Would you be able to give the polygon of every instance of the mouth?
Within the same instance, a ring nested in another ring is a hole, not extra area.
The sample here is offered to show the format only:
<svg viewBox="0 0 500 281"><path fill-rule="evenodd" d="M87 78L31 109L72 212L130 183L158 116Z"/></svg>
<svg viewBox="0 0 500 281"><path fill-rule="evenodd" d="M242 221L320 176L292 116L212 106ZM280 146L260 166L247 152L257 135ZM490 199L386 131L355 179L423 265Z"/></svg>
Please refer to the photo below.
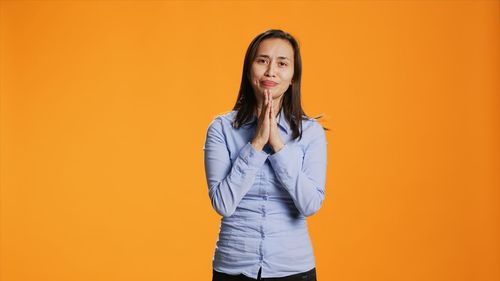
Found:
<svg viewBox="0 0 500 281"><path fill-rule="evenodd" d="M275 87L277 84L278 86L278 83L268 80L264 80L266 81L261 81L261 83L264 87L268 88Z"/></svg>

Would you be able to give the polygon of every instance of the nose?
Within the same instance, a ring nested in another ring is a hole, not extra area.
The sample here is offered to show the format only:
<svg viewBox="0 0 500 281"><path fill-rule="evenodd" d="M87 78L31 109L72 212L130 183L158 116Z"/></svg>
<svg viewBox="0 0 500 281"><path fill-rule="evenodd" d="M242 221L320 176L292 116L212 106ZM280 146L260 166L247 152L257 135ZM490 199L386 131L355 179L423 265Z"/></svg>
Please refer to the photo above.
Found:
<svg viewBox="0 0 500 281"><path fill-rule="evenodd" d="M270 63L265 74L267 76L273 77L275 76L274 73L274 64L272 63Z"/></svg>

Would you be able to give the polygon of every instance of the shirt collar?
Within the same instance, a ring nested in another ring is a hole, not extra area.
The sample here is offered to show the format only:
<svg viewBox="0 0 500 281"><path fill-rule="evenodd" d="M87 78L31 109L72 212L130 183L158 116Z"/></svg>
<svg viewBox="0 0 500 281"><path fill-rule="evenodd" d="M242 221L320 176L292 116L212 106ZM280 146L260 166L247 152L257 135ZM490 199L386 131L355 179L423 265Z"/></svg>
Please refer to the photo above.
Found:
<svg viewBox="0 0 500 281"><path fill-rule="evenodd" d="M284 131L288 133L291 129L289 124L285 117L284 110L284 108L282 107L277 117L278 119L278 126L280 126ZM256 115L252 115L251 119L247 123L243 124L243 126L250 125L255 123L256 125L257 119Z"/></svg>

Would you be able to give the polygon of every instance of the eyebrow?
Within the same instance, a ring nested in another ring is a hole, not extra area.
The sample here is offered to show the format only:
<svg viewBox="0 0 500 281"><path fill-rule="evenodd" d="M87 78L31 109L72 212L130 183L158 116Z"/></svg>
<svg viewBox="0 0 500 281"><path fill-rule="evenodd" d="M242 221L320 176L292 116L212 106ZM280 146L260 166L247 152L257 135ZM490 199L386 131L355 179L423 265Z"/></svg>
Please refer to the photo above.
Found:
<svg viewBox="0 0 500 281"><path fill-rule="evenodd" d="M262 55L258 55L257 57L260 57L271 58L267 55L260 54ZM286 56L279 56L278 59L284 59L289 60Z"/></svg>

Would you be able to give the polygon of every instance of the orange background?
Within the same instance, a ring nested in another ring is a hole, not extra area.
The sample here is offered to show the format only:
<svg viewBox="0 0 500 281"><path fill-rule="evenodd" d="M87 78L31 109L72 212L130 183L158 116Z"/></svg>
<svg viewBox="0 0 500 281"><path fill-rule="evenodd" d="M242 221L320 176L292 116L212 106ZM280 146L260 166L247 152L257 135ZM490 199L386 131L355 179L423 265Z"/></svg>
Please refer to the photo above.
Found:
<svg viewBox="0 0 500 281"><path fill-rule="evenodd" d="M307 115L327 114L323 124L333 131L328 132L328 174L323 209L308 219L319 281L500 280L500 96L500 1L390 1L278 2L60 1L2 1L1 6L1 281L211 280L211 265L220 219L210 204L203 166L203 144L208 123L218 114L230 110L236 99L245 51L253 37L269 28L281 28L295 35L301 45L303 64L303 104Z"/></svg>

